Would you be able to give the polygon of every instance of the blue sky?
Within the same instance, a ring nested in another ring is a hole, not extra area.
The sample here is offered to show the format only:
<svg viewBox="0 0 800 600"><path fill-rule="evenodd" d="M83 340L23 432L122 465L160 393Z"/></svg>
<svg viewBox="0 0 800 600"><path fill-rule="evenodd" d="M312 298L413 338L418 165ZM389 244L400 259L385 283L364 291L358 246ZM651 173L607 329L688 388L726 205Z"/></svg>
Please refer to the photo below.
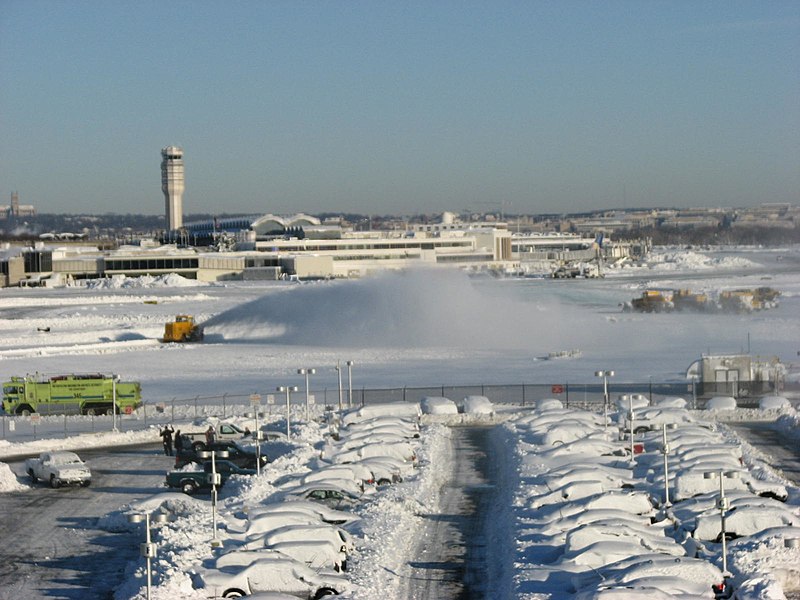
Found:
<svg viewBox="0 0 800 600"><path fill-rule="evenodd" d="M41 212L161 214L160 149L173 143L184 147L186 171L185 213L350 212L381 214L502 209L507 213L575 212L614 207L667 206L737 206L800 201L800 2L689 1L413 2L191 1L151 2L0 0L0 204L8 204L12 190Z"/></svg>

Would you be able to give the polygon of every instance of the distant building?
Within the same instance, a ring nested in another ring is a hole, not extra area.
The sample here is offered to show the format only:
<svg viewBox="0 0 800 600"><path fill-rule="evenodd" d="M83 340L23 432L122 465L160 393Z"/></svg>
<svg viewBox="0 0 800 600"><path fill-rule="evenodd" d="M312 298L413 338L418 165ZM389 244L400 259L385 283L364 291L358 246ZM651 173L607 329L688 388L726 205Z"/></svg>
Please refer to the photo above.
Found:
<svg viewBox="0 0 800 600"><path fill-rule="evenodd" d="M31 217L36 215L36 208L32 205L19 205L19 192L11 192L11 206L0 206L0 220L16 219L18 218Z"/></svg>
<svg viewBox="0 0 800 600"><path fill-rule="evenodd" d="M185 186L184 175L183 152L182 148L175 146L169 146L162 149L161 171L162 175L162 188L165 198L165 209L166 227L168 231L179 229L183 226L182 209L182 197Z"/></svg>

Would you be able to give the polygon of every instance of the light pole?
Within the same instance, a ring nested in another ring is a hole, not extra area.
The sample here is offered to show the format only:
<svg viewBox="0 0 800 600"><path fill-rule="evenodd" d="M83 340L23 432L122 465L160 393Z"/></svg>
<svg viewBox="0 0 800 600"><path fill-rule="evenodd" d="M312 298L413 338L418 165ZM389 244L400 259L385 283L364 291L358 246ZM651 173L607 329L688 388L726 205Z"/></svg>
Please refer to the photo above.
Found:
<svg viewBox="0 0 800 600"><path fill-rule="evenodd" d="M260 431L258 416L261 398L260 394L254 393L249 397L254 411L255 429L253 435L256 440L256 457L257 459L256 464L257 476L260 476L261 452L261 447L260 443L263 438L263 432Z"/></svg>
<svg viewBox="0 0 800 600"><path fill-rule="evenodd" d="M112 374L112 432L118 432L117 423L117 383L119 379L119 375L115 374Z"/></svg>
<svg viewBox="0 0 800 600"><path fill-rule="evenodd" d="M216 509L217 503L217 490L221 483L221 476L216 469L216 457L226 458L230 455L227 450L216 451L212 450L197 453L200 458L211 458L212 471L210 475L212 502L212 533L211 546L215 548L221 546L221 542L217 537L217 513Z"/></svg>
<svg viewBox="0 0 800 600"><path fill-rule="evenodd" d="M348 408L352 408L352 366L354 365L354 361L348 360L346 364L348 368Z"/></svg>
<svg viewBox="0 0 800 600"><path fill-rule="evenodd" d="M335 368L337 372L338 380L338 392L339 410L341 411L343 407L343 393L342 384L341 367L338 359Z"/></svg>
<svg viewBox="0 0 800 600"><path fill-rule="evenodd" d="M296 386L280 386L276 388L278 392L286 392L286 421L287 419L286 431L287 439L290 438L290 392L297 392L299 388Z"/></svg>
<svg viewBox="0 0 800 600"><path fill-rule="evenodd" d="M309 376L315 374L316 372L315 368L299 368L297 371L298 374L305 376L305 395L306 399L305 408L305 416L307 422L309 419L310 400L309 383Z"/></svg>
<svg viewBox="0 0 800 600"><path fill-rule="evenodd" d="M145 522L145 542L140 545L140 556L146 559L146 599L150 600L151 595L152 579L151 560L156 557L157 545L151 541L151 522L154 524L161 524L167 521L167 515L161 512L153 513L146 512L144 513L135 513L128 516L129 522L136 523Z"/></svg>
<svg viewBox="0 0 800 600"><path fill-rule="evenodd" d="M631 465L635 465L635 453L634 455L635 447L634 441L635 421L635 414L633 406L633 396L631 395L629 399L629 412L630 438L630 457Z"/></svg>
<svg viewBox="0 0 800 600"><path fill-rule="evenodd" d="M714 471L704 472L704 478L709 479L719 478L719 499L717 503L717 507L720 511L721 531L720 535L722 546L721 550L722 558L722 565L723 577L726 579L731 576L727 568L727 558L726 521L726 512L730 506L729 499L725 496L724 483L724 478L734 479L739 477L739 473L735 471L724 472L721 468L718 472Z"/></svg>
<svg viewBox="0 0 800 600"><path fill-rule="evenodd" d="M669 481L668 460L668 456L671 450L667 438L667 431L668 425L664 423L662 425L663 438L661 450L664 456L664 493L665 499L663 507L667 508L671 506L669 495ZM669 429L675 429L677 426L674 422L669 425Z"/></svg>
<svg viewBox="0 0 800 600"><path fill-rule="evenodd" d="M603 377L604 403L604 418L606 430L608 423L608 407L609 403L608 384L608 378L614 376L615 374L613 370L599 370L595 372L595 377Z"/></svg>

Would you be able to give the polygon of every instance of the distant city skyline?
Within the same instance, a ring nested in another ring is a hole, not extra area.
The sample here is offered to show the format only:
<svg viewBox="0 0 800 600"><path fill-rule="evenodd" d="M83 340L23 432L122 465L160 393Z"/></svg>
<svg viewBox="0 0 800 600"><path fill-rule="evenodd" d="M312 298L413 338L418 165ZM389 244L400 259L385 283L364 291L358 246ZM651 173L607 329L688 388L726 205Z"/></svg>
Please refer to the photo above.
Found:
<svg viewBox="0 0 800 600"><path fill-rule="evenodd" d="M800 3L791 1L648 2L625 1L372 3L153 1L126 3L5 0L0 11L0 194L7 199L13 191L40 213L164 214L159 150L170 145L183 148L186 186L182 214L316 213L409 214L467 210L518 214L573 213L608 208L734 206L800 202Z"/></svg>

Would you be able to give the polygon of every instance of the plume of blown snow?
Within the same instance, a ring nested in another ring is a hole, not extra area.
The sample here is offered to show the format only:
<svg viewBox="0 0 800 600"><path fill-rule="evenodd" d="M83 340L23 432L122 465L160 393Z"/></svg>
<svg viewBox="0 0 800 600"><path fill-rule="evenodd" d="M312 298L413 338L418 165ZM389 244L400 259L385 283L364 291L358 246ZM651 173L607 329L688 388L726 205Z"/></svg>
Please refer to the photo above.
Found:
<svg viewBox="0 0 800 600"><path fill-rule="evenodd" d="M389 345L396 347L447 347L452 346L490 348L525 346L535 336L565 337L540 312L558 310L556 306L538 307L495 293L490 295L474 285L466 274L453 270L421 269L408 271L385 273L361 280L335 281L280 289L217 315L205 323L207 339L269 341L285 344L344 347L377 347Z"/></svg>

